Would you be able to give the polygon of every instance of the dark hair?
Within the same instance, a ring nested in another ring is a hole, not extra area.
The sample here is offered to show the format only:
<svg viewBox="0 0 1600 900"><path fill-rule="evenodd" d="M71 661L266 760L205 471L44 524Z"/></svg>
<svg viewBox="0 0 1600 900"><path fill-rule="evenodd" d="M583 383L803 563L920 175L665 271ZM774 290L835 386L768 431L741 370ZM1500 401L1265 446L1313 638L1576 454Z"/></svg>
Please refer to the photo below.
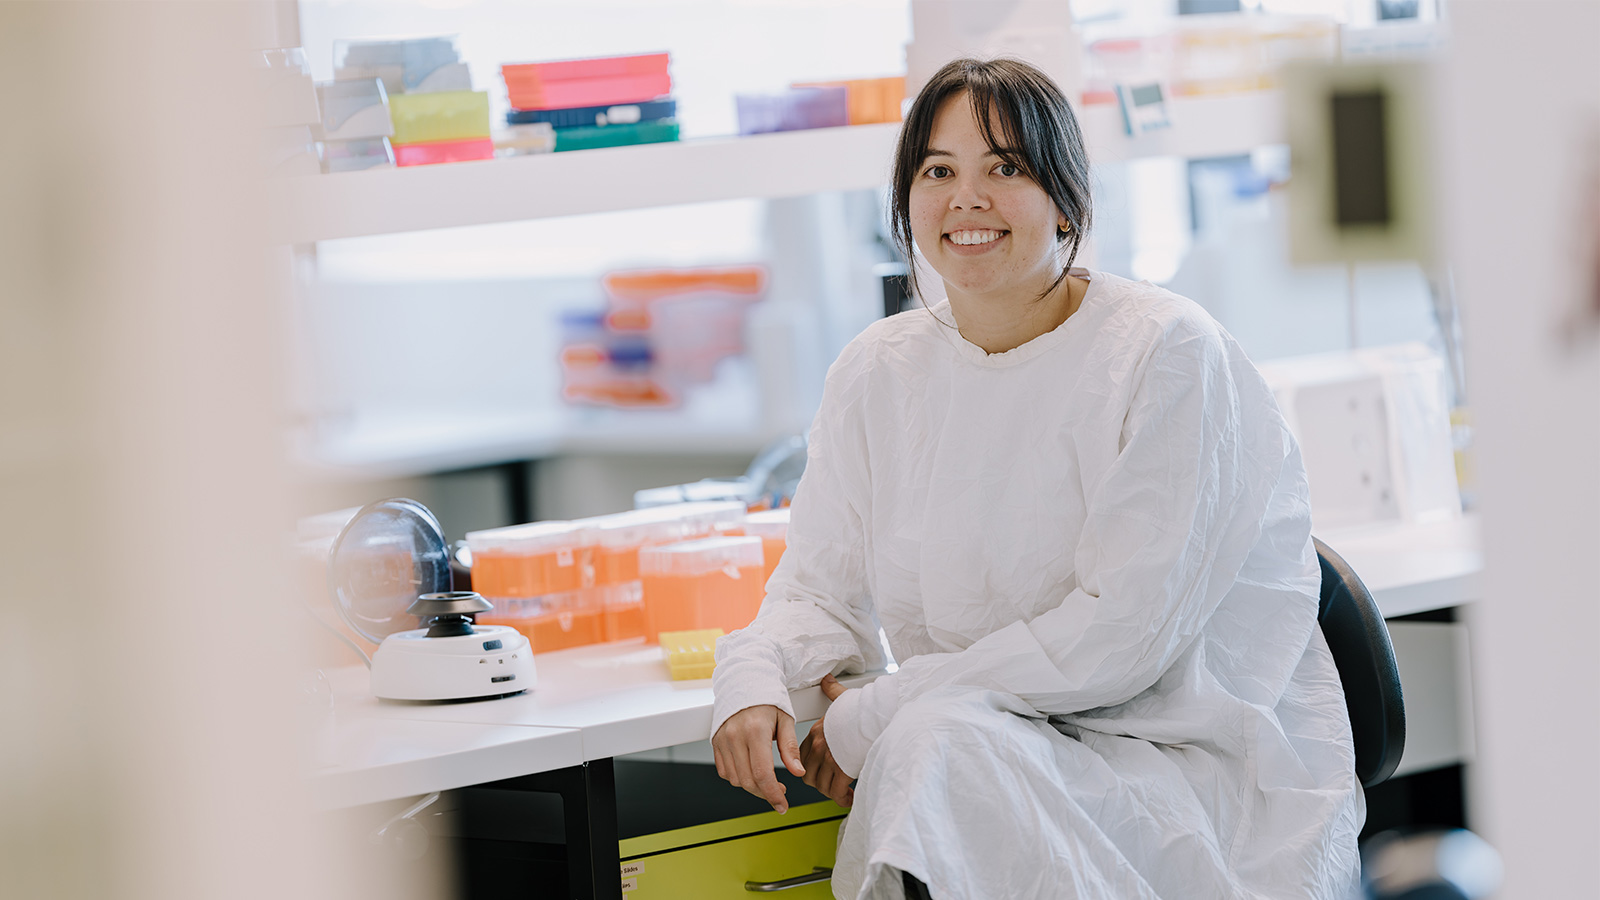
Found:
<svg viewBox="0 0 1600 900"><path fill-rule="evenodd" d="M1047 193L1069 224L1067 230L1057 232L1058 245L1071 244L1066 266L1039 299L1052 293L1066 277L1090 225L1091 205L1089 165L1081 130L1063 92L1045 73L1023 61L1004 58L987 61L964 57L948 63L934 74L916 97L905 120L896 150L892 183L890 226L892 240L906 261L909 292L917 293L909 201L911 186L926 160L935 116L944 101L965 91L969 95L976 121L985 142L1005 162L1015 166Z"/></svg>

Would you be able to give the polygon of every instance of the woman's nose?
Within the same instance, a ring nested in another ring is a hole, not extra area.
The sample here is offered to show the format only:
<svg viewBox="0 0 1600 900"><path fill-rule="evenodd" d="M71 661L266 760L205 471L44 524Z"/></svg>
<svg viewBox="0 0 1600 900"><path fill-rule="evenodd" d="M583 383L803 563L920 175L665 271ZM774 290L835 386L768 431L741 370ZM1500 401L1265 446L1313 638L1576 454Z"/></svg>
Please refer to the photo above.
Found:
<svg viewBox="0 0 1600 900"><path fill-rule="evenodd" d="M986 196L976 183L965 178L958 178L955 187L951 200L951 208L964 210L981 209L987 209L988 201Z"/></svg>

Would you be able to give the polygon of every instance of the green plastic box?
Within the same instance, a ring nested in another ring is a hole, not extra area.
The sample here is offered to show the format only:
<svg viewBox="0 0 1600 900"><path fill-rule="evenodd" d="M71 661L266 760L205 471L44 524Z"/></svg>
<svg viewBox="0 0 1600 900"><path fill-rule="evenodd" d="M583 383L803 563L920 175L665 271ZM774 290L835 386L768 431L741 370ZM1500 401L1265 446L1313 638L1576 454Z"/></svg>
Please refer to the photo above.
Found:
<svg viewBox="0 0 1600 900"><path fill-rule="evenodd" d="M490 134L488 94L482 91L450 91L431 93L390 95L389 100L394 133L390 141L395 144L406 144L488 138Z"/></svg>
<svg viewBox="0 0 1600 900"><path fill-rule="evenodd" d="M652 143L677 141L679 137L679 127L675 120L657 120L659 121L589 127L559 128L555 130L556 137L555 152Z"/></svg>

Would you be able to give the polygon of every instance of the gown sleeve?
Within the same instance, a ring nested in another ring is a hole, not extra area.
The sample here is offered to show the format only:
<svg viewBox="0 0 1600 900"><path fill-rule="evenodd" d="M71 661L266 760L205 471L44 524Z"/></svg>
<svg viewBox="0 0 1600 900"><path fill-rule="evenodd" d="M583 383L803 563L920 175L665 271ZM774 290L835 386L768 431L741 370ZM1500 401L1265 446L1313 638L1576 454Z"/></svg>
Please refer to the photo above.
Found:
<svg viewBox="0 0 1600 900"><path fill-rule="evenodd" d="M713 681L714 700L712 734L734 713L754 705L772 705L793 716L788 690L814 685L826 674L881 669L885 660L867 587L862 506L867 495L867 445L859 403L870 360L860 341L848 346L828 372L823 399L809 436L807 464L793 501L786 551L769 582L761 609L751 625L718 640Z"/></svg>
<svg viewBox="0 0 1600 900"><path fill-rule="evenodd" d="M1214 329L1186 321L1157 339L1133 372L1135 382L1115 458L1094 483L1086 484L1087 518L1073 556L1079 584L1056 605L1029 621L1012 622L959 651L920 655L902 662L897 672L841 696L826 713L825 728L830 751L847 775L858 775L871 745L903 704L944 685L976 686L1016 695L1043 715L1069 714L1124 703L1150 688L1192 644L1231 587L1261 533L1267 506L1294 445L1259 375L1232 342Z"/></svg>

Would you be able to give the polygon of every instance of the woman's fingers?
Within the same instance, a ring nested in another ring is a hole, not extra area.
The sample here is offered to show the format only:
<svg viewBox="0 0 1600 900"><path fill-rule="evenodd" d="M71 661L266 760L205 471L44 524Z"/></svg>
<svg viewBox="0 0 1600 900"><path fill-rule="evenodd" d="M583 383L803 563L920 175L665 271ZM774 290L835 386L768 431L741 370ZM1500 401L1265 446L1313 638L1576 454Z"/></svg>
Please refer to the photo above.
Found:
<svg viewBox="0 0 1600 900"><path fill-rule="evenodd" d="M834 701L847 690L844 686L837 681L831 673L824 676L820 685L823 693L830 702Z"/></svg>
<svg viewBox="0 0 1600 900"><path fill-rule="evenodd" d="M799 747L799 756L804 772L802 779L803 783L814 787L817 773L816 754L811 737L809 733Z"/></svg>
<svg viewBox="0 0 1600 900"><path fill-rule="evenodd" d="M780 758L790 773L798 777L803 777L807 770L800 757L800 750L795 731L793 718L780 710L774 737L777 743Z"/></svg>
<svg viewBox="0 0 1600 900"><path fill-rule="evenodd" d="M820 724L813 727L801 745L800 752L800 760L804 769L803 782L813 787L817 787L817 779L821 774L824 767L825 755L825 747L820 736Z"/></svg>
<svg viewBox="0 0 1600 900"><path fill-rule="evenodd" d="M756 753L752 752L749 761L752 770L755 789L751 791L768 801L777 813L786 813L788 806L785 796L786 788L777 778L771 762L770 744L763 742L758 758Z"/></svg>

